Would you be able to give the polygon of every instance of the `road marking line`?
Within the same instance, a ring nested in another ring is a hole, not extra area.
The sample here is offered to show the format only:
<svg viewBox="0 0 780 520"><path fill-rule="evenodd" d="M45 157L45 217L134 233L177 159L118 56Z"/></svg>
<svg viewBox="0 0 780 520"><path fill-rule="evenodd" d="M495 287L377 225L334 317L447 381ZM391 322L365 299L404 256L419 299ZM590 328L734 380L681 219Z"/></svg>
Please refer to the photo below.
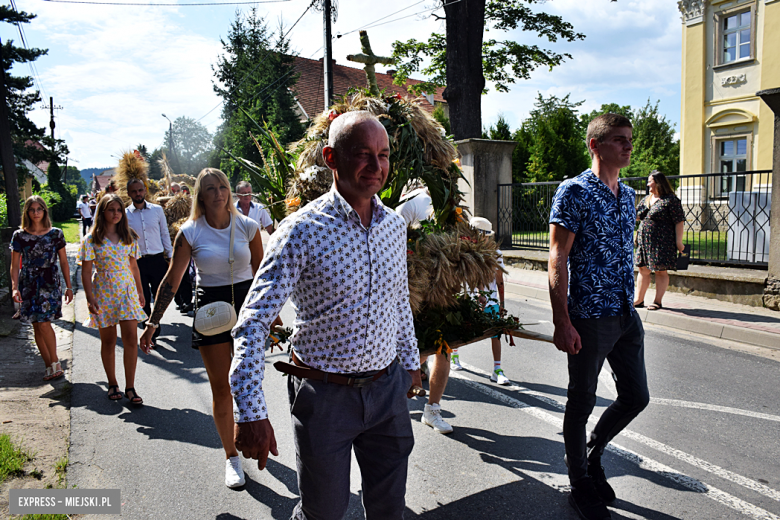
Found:
<svg viewBox="0 0 780 520"><path fill-rule="evenodd" d="M774 514L678 471L612 442L607 446L607 450L635 463L644 469L653 472L669 479L685 487L703 495L756 520L780 520L780 516ZM484 384L470 379L464 374L456 372L451 374L451 376L476 390L508 405L531 415L562 430L562 420L546 412L511 397Z"/></svg>
<svg viewBox="0 0 780 520"><path fill-rule="evenodd" d="M780 502L780 492L753 480L735 473L637 433L630 430L623 430L621 434L630 439L667 454L691 465L775 500ZM506 395L478 381L474 381L459 372L450 374L460 380L466 381L474 388L514 407L520 409L544 421L562 428L562 420ZM509 385L504 387L533 397L560 410L565 412L565 405L547 396L516 385ZM488 376L487 372L481 370L466 363L460 362L468 370ZM664 475L668 470L658 471ZM620 448L629 453L634 453L622 448ZM697 480L697 485L702 483ZM595 419L592 415L590 419ZM651 461L655 464L661 464Z"/></svg>
<svg viewBox="0 0 780 520"><path fill-rule="evenodd" d="M740 409L710 404L671 399L651 398L651 403L686 408L714 411L739 415L777 422L780 422L780 416Z"/></svg>

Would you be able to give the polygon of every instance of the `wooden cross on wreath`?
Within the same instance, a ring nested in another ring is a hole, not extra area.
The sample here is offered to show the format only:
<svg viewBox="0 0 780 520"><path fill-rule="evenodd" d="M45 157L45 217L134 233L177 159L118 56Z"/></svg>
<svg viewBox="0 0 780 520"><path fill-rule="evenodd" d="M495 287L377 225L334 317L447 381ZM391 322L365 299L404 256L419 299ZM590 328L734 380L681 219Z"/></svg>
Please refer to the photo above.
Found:
<svg viewBox="0 0 780 520"><path fill-rule="evenodd" d="M371 49L369 40L366 30L359 31L362 54L352 55L347 55L347 60L365 64L364 68L367 78L367 82L370 93L374 96L379 96L379 91L376 78L375 69L375 64L379 63L388 65L396 63L393 58L379 56L375 55Z"/></svg>

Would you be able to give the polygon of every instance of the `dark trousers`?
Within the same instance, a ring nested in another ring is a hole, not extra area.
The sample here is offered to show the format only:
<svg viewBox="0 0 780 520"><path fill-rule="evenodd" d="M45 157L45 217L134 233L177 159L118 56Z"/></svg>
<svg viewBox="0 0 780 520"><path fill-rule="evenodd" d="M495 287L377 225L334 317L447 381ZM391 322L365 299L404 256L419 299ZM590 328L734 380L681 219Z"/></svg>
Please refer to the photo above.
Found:
<svg viewBox="0 0 780 520"><path fill-rule="evenodd" d="M187 305L192 303L193 289L188 269L184 274L174 298L175 303L180 307Z"/></svg>
<svg viewBox="0 0 780 520"><path fill-rule="evenodd" d="M156 296L158 288L168 269L168 264L165 260L163 253L153 255L147 255L137 260L145 302L144 309L147 316L151 316L151 304L152 296Z"/></svg>
<svg viewBox="0 0 780 520"><path fill-rule="evenodd" d="M361 471L364 509L366 520L402 520L404 511L408 461L414 442L406 395L411 385L411 377L397 362L393 362L385 375L366 387L357 388L288 376L288 389L297 459L298 486L301 499L294 510L291 518L295 520L342 520L348 508L351 453L353 449Z"/></svg>
<svg viewBox="0 0 780 520"><path fill-rule="evenodd" d="M82 236L86 236L89 230L92 225L93 219L91 218L86 218L82 217Z"/></svg>
<svg viewBox="0 0 780 520"><path fill-rule="evenodd" d="M639 315L635 312L624 316L571 320L581 338L582 348L578 354L568 356L569 382L563 428L565 448L569 469L569 478L572 483L586 476L588 461L598 462L607 444L649 404L649 395L644 357L644 331ZM603 413L591 435L590 441L586 441L586 427L588 419L595 405L598 376L606 358L615 374L618 397Z"/></svg>

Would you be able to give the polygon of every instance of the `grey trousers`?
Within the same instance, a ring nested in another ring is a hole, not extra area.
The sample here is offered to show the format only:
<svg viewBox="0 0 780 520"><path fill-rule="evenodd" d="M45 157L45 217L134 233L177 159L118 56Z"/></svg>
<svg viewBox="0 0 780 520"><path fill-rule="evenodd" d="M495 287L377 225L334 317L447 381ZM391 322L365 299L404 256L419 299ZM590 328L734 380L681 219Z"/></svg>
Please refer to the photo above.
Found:
<svg viewBox="0 0 780 520"><path fill-rule="evenodd" d="M568 355L569 382L563 428L565 448L569 469L570 482L573 484L587 475L588 461L598 463L607 444L641 412L650 402L644 358L644 331L639 315L635 312L622 316L588 319L573 319L572 324L581 337L582 348L577 355ZM586 427L589 416L595 406L598 377L606 358L616 376L617 398L603 413L592 433L590 442L586 442Z"/></svg>
<svg viewBox="0 0 780 520"><path fill-rule="evenodd" d="M364 508L366 520L402 520L404 511L408 461L414 442L406 394L411 385L411 376L397 362L393 362L386 373L367 387L357 388L288 376L288 391L296 450L298 483L300 499L294 510L291 518L295 520L341 520L345 514L349 503L351 453L353 449L361 472Z"/></svg>

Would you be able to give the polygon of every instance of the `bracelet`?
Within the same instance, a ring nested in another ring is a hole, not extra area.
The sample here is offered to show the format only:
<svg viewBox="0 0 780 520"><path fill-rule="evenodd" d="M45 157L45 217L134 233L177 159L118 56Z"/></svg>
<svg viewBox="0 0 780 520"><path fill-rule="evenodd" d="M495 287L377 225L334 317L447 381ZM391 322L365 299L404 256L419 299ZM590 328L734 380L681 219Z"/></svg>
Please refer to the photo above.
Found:
<svg viewBox="0 0 780 520"><path fill-rule="evenodd" d="M69 287L65 289L67 290L65 291L71 291L72 293L73 289Z"/></svg>

